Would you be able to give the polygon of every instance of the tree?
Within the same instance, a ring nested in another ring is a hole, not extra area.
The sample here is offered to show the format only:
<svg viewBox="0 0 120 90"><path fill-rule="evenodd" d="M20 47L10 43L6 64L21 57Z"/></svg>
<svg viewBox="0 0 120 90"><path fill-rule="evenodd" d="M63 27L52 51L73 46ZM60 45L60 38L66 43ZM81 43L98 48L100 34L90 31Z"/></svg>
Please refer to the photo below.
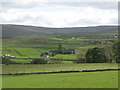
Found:
<svg viewBox="0 0 120 90"><path fill-rule="evenodd" d="M109 42L104 41L106 42L102 41L104 42L99 45L98 46L102 48L104 48L106 56L108 57L108 60L111 64L114 58L113 55L112 44L113 43Z"/></svg>
<svg viewBox="0 0 120 90"><path fill-rule="evenodd" d="M87 53L86 54L86 59L87 63L106 63L107 61L107 55L106 57L104 48L95 47L91 49L88 49Z"/></svg>
<svg viewBox="0 0 120 90"><path fill-rule="evenodd" d="M114 55L116 62L116 63L120 63L120 40L119 40L114 43L112 48L113 48Z"/></svg>
<svg viewBox="0 0 120 90"><path fill-rule="evenodd" d="M75 54L76 56L78 61L73 61L73 63L86 63L86 60L85 55L87 50L82 51L84 50L82 48L78 48L76 49L75 50Z"/></svg>
<svg viewBox="0 0 120 90"><path fill-rule="evenodd" d="M62 44L60 44L62 43L58 44L58 50L62 50Z"/></svg>

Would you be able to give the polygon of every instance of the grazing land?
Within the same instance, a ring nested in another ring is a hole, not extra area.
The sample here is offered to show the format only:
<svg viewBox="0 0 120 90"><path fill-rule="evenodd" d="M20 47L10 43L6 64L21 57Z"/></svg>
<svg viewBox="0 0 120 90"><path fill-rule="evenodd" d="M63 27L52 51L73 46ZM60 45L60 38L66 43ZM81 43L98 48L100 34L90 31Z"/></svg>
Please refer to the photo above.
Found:
<svg viewBox="0 0 120 90"><path fill-rule="evenodd" d="M89 70L104 69L118 69L118 64L114 63L110 64L111 63L102 63L104 64L98 63L88 63L84 64L48 64L42 65L38 64L36 65L37 64L31 65L32 64L24 65L3 65L2 70L4 71L1 73L6 74L13 73L11 74L18 73L27 73L42 72L48 72L63 71L74 71Z"/></svg>
<svg viewBox="0 0 120 90"><path fill-rule="evenodd" d="M3 76L3 88L118 88L118 71L105 71L103 72L90 72L74 73L65 73L59 74L61 73L57 74L47 74L35 75L31 75L15 76Z"/></svg>
<svg viewBox="0 0 120 90"><path fill-rule="evenodd" d="M117 30L117 26L104 26L88 27L66 28L53 28L35 27L31 26L13 25L3 25L3 33L2 48L0 48L1 56L8 55L13 57L9 59L12 63L9 62L8 58L3 59L7 61L10 63L3 63L2 66L2 73L0 73L1 74L11 74L9 75L3 75L2 77L3 84L3 88L118 88L118 71L85 72L73 73L60 73L48 74L17 75L10 75L13 74L27 73L48 72L70 71L95 70L100 69L119 69L118 64L115 59L112 51L112 47L113 43L118 39L114 37L116 36L118 32ZM86 58L86 52L90 49L95 47L98 47L105 48L105 54L107 58L106 62L102 63L87 63L85 62ZM43 58L46 59L47 57L48 62L43 64L34 64L30 62L35 59L39 59ZM47 55L50 57L43 56L40 54L51 52L52 50L54 55L53 56ZM75 62L77 61L82 61L80 62ZM55 55L54 51L56 51Z"/></svg>

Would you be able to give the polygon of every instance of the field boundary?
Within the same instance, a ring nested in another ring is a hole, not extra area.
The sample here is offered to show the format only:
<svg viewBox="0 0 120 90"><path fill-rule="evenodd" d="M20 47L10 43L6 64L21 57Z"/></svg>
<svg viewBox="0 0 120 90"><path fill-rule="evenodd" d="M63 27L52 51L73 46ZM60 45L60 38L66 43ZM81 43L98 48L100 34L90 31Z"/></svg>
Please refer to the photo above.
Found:
<svg viewBox="0 0 120 90"><path fill-rule="evenodd" d="M53 72L55 71L51 72L39 72L25 73L14 73L4 74L0 74L1 75L24 75L37 74L47 74L60 73L67 73L80 72L92 72L105 71L113 71L120 70L120 69L98 69L94 70L88 70L74 71L57 71Z"/></svg>

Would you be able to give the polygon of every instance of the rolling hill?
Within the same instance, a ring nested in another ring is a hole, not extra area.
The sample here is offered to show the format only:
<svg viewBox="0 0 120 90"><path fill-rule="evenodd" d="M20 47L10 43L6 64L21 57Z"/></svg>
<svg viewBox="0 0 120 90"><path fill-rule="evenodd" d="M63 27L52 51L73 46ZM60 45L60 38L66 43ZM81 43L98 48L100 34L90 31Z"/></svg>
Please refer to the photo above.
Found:
<svg viewBox="0 0 120 90"><path fill-rule="evenodd" d="M42 27L32 26L20 25L4 24L2 26L2 38L10 38L25 37L38 36L42 36L57 35L87 35L85 34L89 35L87 34L92 35L97 35L104 34L117 33L118 29L118 27L116 26L102 26L86 27L78 27L62 28L54 28Z"/></svg>

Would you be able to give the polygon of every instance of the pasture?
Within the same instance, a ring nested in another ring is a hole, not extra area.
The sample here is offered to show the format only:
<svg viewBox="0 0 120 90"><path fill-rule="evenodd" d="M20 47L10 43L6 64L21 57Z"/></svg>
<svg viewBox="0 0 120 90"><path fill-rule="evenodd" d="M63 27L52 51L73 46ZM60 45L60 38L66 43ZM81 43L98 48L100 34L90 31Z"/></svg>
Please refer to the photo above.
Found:
<svg viewBox="0 0 120 90"><path fill-rule="evenodd" d="M79 54L78 52L80 52L81 57L85 57L85 54L88 49L91 48L98 46L101 46L97 44L91 44L90 42L98 41L103 42L105 42L105 40L110 40L108 39L96 39L98 38L92 39L87 38L85 39L72 39L71 37L67 38L64 38L60 36L59 37L57 36L51 36L47 37L49 36L42 37L42 36L40 37L23 38L9 39L3 39L3 43L2 54L5 55L3 54L8 54L14 56L16 56L18 58L29 58L27 57L34 58L40 58L40 53L48 52L52 50L56 50L58 48L58 44L61 43L62 43L62 47L65 48L73 49ZM66 59L70 59L72 60L77 59L76 54L72 55L59 55L59 54L53 57L49 57L51 58ZM112 40L114 40L113 38Z"/></svg>
<svg viewBox="0 0 120 90"><path fill-rule="evenodd" d="M29 75L16 75L18 76L8 75L2 76L3 85L3 88L117 88L118 86L118 71L106 71L102 72L89 72L69 73L49 74ZM4 39L3 42L2 54L8 54L14 56L18 58L41 58L40 53L48 52L51 50L56 50L58 46L59 43L62 43L63 48L67 48L74 49L76 50L77 54L58 54L53 57L49 57L52 59L66 59L75 60L79 58L75 55L79 54L80 58L84 58L85 56L86 51L90 48L97 46L97 44L90 44L87 42L96 40L99 41L104 42L104 40L102 39L94 39L96 38L88 39L90 38L82 39L71 39L72 36L68 37L64 36L52 36L50 37L44 36L42 37L20 38L12 39ZM62 61L62 63L58 64L23 64L26 63L30 63L32 59L10 59L13 61L22 64L11 64L7 65L3 64L2 67L2 73L0 74L8 74L27 73L45 72L49 72L68 71L78 71L87 70L106 69L117 69L119 68L117 63L83 63L75 64L71 61Z"/></svg>
<svg viewBox="0 0 120 90"><path fill-rule="evenodd" d="M74 73L67 73L51 74L46 74L34 75L30 75L14 76L3 76L3 82L2 84L3 88L118 88L118 71L105 71L103 72L90 72Z"/></svg>
<svg viewBox="0 0 120 90"><path fill-rule="evenodd" d="M48 72L63 71L72 71L70 70L74 71L89 70L104 69L118 69L118 64L116 63L110 63L112 64L108 63L87 63L83 64L43 64L45 65L41 64L32 64L34 65L30 64L27 64L23 65L25 64L21 64L15 65L17 64L13 65L15 64L6 65L2 65L2 73L4 74L8 74L13 73L11 74L18 73L27 73L42 72Z"/></svg>

